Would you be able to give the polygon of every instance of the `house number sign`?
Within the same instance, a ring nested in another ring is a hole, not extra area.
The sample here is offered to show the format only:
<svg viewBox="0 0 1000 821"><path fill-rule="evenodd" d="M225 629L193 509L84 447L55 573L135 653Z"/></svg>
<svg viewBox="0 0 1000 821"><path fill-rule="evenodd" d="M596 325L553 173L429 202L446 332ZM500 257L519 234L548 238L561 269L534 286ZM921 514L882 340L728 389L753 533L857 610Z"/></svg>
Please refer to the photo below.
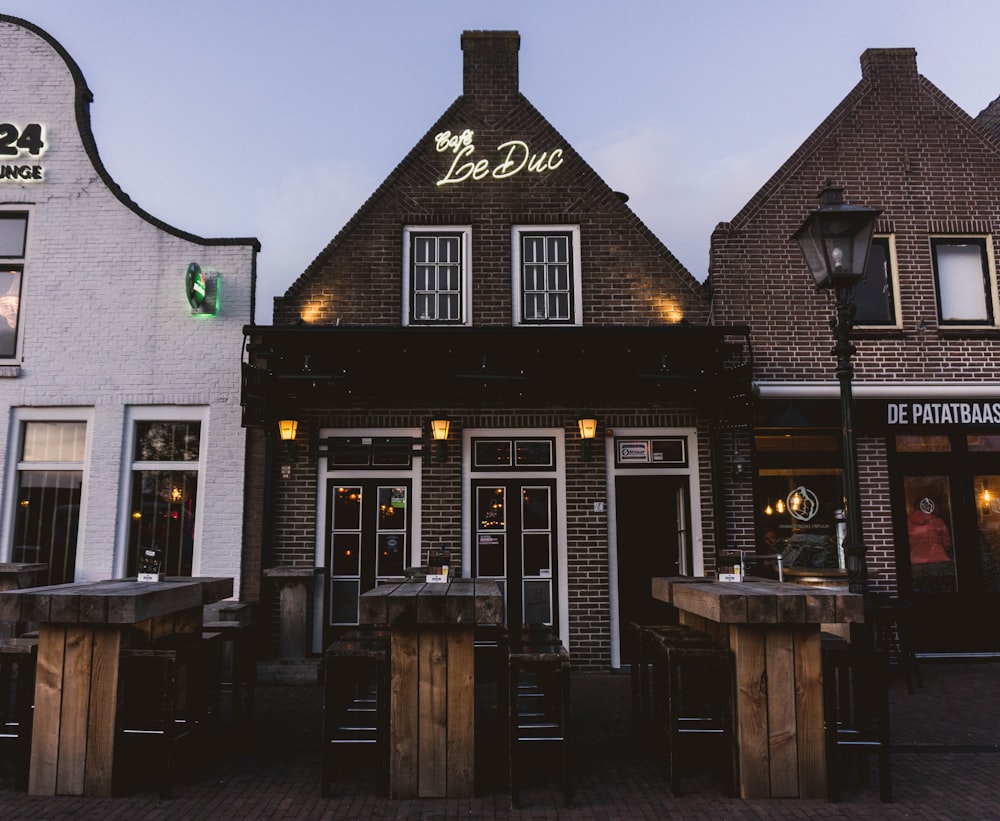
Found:
<svg viewBox="0 0 1000 821"><path fill-rule="evenodd" d="M17 158L24 154L38 158L44 151L43 127L37 123L28 123L21 128L11 123L0 123L0 182L38 181L43 179L43 169L41 165L32 163L23 164L7 162L10 158Z"/></svg>
<svg viewBox="0 0 1000 821"><path fill-rule="evenodd" d="M478 181L491 177L495 179L506 179L521 173L543 173L558 169L564 161L562 149L533 153L526 142L519 140L509 140L496 147L497 156L492 163L487 157L476 160L470 159L476 150L473 130L467 129L457 134L447 131L437 134L434 139L437 152L454 155L451 165L444 177L437 181L437 186L461 183L470 180Z"/></svg>

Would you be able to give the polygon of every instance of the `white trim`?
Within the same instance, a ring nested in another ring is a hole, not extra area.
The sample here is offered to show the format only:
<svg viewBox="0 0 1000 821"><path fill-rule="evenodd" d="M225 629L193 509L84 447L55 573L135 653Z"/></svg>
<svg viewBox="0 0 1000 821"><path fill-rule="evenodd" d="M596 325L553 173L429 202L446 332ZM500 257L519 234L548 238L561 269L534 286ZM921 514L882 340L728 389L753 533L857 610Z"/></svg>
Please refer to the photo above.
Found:
<svg viewBox="0 0 1000 821"><path fill-rule="evenodd" d="M406 225L403 230L402 313L402 325L416 327L445 327L468 326L472 325L472 227L468 225ZM415 234L425 234L434 236L445 234L461 233L461 265L462 291L460 301L461 318L459 322L430 321L410 324L410 299L412 290L410 249L411 245L411 236Z"/></svg>
<svg viewBox="0 0 1000 821"><path fill-rule="evenodd" d="M616 496L616 476L628 476L671 475L688 477L688 495L692 560L692 574L696 576L704 575L704 540L701 515L701 493L698 430L694 427L670 428L614 428L614 434L606 437L605 445L607 500L608 578L611 668L618 669L621 665L620 600L618 585L618 562ZM615 439L619 437L658 438L670 436L686 438L688 465L683 467L649 467L637 468L617 467L615 461Z"/></svg>
<svg viewBox="0 0 1000 821"><path fill-rule="evenodd" d="M569 620L567 514L564 429L560 428L464 428L463 433L462 460L462 558L463 576L468 576L471 565L472 546L473 536L471 526L473 498L470 491L472 479L487 479L491 477L549 479L555 480L555 507L557 532L557 608L560 638L566 648L570 650ZM502 471L472 470L472 440L474 438L552 438L554 442L554 470L519 471L509 468Z"/></svg>
<svg viewBox="0 0 1000 821"><path fill-rule="evenodd" d="M884 397L907 396L936 397L989 397L1000 396L1000 383L982 382L969 383L911 382L904 383L894 382L853 382L852 386L854 397ZM840 388L838 382L804 381L796 382L755 382L755 388L760 396L769 397L838 397Z"/></svg>
<svg viewBox="0 0 1000 821"><path fill-rule="evenodd" d="M20 455L23 441L23 423L27 421L70 422L82 422L86 424L84 455L82 462L63 462L52 465L53 469L82 470L81 495L74 572L74 578L78 578L81 571L84 554L86 519L95 413L93 406L75 407L12 407L11 423L8 433L8 470L3 482L5 503L0 511L0 561L10 561L12 557L13 532L19 470L21 465ZM33 463L31 468L44 468L42 463Z"/></svg>
<svg viewBox="0 0 1000 821"><path fill-rule="evenodd" d="M581 258L580 226L563 224L543 225L526 225L520 224L511 226L511 250L512 268L511 275L512 287L513 325L533 327L580 327L583 323L582 271ZM521 295L521 248L520 237L522 233L570 233L572 238L572 285L573 291L572 322L525 322L523 318Z"/></svg>
<svg viewBox="0 0 1000 821"><path fill-rule="evenodd" d="M203 520L205 515L206 499L209 493L207 464L209 439L209 405L131 405L126 407L123 422L123 449L121 454L118 505L118 523L114 556L114 578L124 578L127 571L129 522L133 475L136 470L196 470L198 474L198 499L195 513L194 534L192 549L192 576L199 576L201 571ZM142 421L195 421L200 423L199 452L198 462L164 461L150 462L136 461L131 457L134 451L136 423Z"/></svg>

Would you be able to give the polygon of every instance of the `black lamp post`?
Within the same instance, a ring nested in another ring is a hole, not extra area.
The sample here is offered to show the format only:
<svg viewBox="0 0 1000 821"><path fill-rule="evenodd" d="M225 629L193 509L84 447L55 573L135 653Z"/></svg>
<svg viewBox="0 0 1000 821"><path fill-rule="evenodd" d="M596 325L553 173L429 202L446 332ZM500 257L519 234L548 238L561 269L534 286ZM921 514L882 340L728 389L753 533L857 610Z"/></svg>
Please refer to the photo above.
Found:
<svg viewBox="0 0 1000 821"><path fill-rule="evenodd" d="M820 207L810 215L793 238L799 245L819 289L835 290L836 312L830 323L835 342L832 352L837 361L836 375L839 380L843 445L847 532L844 544L850 592L864 595L866 612L870 610L865 547L862 534L857 452L854 428L853 370L852 357L857 350L850 340L855 310L853 299L855 285L864 277L876 219L882 211L843 203L843 189L828 185L819 195Z"/></svg>

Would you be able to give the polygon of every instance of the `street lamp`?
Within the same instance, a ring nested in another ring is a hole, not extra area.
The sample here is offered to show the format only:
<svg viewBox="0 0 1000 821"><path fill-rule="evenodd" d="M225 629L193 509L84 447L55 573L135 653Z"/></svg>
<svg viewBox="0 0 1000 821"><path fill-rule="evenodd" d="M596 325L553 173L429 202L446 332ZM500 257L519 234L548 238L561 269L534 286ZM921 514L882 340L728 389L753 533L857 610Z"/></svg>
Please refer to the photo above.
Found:
<svg viewBox="0 0 1000 821"><path fill-rule="evenodd" d="M799 245L814 278L817 289L834 290L836 298L836 313L829 323L836 343L831 352L837 359L836 374L840 387L847 531L844 545L850 592L864 595L866 615L870 610L865 547L862 534L857 449L854 430L853 369L852 358L856 350L850 339L855 310L853 299L855 285L864 277L876 219L880 210L844 204L842 188L828 184L819 196L820 206L809 216L793 238Z"/></svg>

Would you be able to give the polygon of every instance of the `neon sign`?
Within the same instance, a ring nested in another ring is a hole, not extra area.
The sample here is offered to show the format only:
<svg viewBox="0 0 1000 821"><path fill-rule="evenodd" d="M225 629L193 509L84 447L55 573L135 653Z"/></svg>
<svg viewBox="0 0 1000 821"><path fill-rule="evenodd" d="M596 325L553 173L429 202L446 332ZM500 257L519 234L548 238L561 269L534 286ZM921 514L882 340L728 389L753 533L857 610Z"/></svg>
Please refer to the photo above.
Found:
<svg viewBox="0 0 1000 821"><path fill-rule="evenodd" d="M23 152L33 157L38 157L44 152L46 144L43 138L43 127L37 123L30 123L21 128L11 123L0 123L0 164L0 182L9 181L19 182L26 181L39 181L43 179L43 167L37 164L7 164L2 161L9 157L19 157Z"/></svg>
<svg viewBox="0 0 1000 821"><path fill-rule="evenodd" d="M470 159L476 150L473 130L467 129L456 135L447 130L434 136L437 153L451 153L455 156L445 176L437 181L438 186L461 183L470 180L478 181L491 177L495 179L507 179L525 171L529 173L543 173L557 170L564 161L562 148L533 154L527 143L521 140L509 140L497 146L499 160L495 165L485 158L474 160Z"/></svg>

